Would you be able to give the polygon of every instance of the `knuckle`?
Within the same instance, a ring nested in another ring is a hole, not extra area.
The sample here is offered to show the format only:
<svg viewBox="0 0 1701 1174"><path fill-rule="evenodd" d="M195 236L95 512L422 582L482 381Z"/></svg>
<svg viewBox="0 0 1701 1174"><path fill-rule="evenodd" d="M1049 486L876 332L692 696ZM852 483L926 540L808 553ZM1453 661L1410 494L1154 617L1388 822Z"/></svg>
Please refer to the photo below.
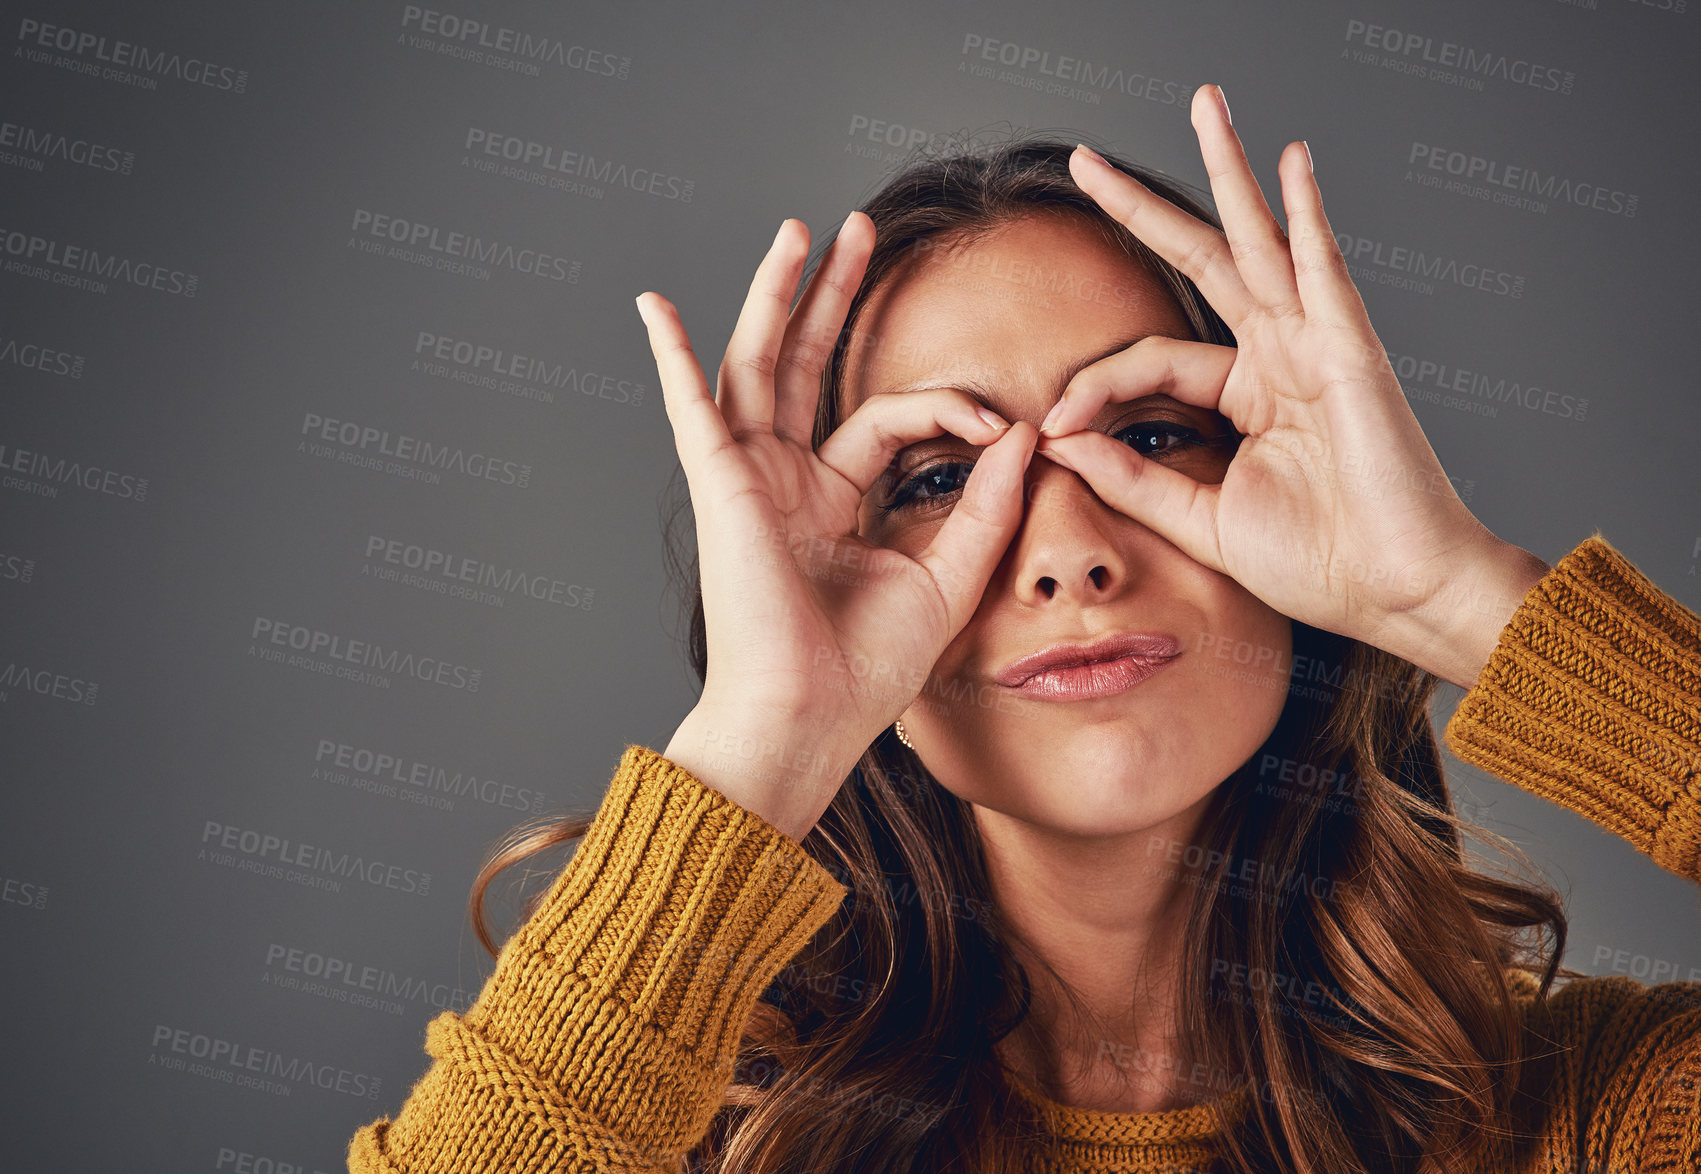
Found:
<svg viewBox="0 0 1701 1174"><path fill-rule="evenodd" d="M822 271L818 279L823 284L847 301L854 296L860 283L853 284L845 281L830 271Z"/></svg>
<svg viewBox="0 0 1701 1174"><path fill-rule="evenodd" d="M1230 240L1230 253L1236 263L1241 265L1259 260L1269 255L1271 250L1264 240L1254 239Z"/></svg>
<svg viewBox="0 0 1701 1174"><path fill-rule="evenodd" d="M1344 259L1337 251L1301 250L1295 258L1295 273L1306 275L1321 274L1345 277L1348 272Z"/></svg>
<svg viewBox="0 0 1701 1174"><path fill-rule="evenodd" d="M873 417L888 411L898 393L888 390L883 390L867 395L852 415L860 415L867 413Z"/></svg>
<svg viewBox="0 0 1701 1174"><path fill-rule="evenodd" d="M1222 264L1230 259L1223 246L1223 238L1216 237L1212 239L1198 241L1189 247L1183 257L1183 270L1187 272L1196 272L1203 276L1211 274Z"/></svg>
<svg viewBox="0 0 1701 1174"><path fill-rule="evenodd" d="M779 357L776 367L795 371L811 376L818 374L822 370L823 364L817 360L816 354L806 349L793 348L788 350Z"/></svg>
<svg viewBox="0 0 1701 1174"><path fill-rule="evenodd" d="M746 371L764 377L771 377L775 370L775 361L772 356L761 353L755 354L728 354L723 361L722 373Z"/></svg>
<svg viewBox="0 0 1701 1174"><path fill-rule="evenodd" d="M831 353L831 344L804 336L801 336L782 352L780 361L782 365L797 369L811 375L818 374L824 369Z"/></svg>

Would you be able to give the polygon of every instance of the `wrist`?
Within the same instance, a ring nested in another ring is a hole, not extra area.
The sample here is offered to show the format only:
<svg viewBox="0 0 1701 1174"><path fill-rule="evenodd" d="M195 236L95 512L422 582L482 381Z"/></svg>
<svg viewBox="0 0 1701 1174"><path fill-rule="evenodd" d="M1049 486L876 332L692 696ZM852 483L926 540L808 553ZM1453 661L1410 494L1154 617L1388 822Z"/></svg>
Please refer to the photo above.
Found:
<svg viewBox="0 0 1701 1174"><path fill-rule="evenodd" d="M1398 616L1398 635L1383 647L1451 683L1468 690L1475 684L1506 626L1531 589L1553 568L1523 547L1494 538L1486 547L1462 559L1451 572L1442 576L1437 590L1423 605Z"/></svg>
<svg viewBox="0 0 1701 1174"><path fill-rule="evenodd" d="M726 708L700 704L686 715L662 754L729 799L756 814L793 839L801 841L815 825L867 746L848 744L830 722L753 707Z"/></svg>

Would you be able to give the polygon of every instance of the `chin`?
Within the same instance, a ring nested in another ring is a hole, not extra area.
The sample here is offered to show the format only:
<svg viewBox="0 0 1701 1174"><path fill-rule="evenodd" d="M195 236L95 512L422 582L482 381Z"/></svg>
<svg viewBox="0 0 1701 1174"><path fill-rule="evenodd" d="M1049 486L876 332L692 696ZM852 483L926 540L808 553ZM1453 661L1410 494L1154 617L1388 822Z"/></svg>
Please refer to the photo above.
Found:
<svg viewBox="0 0 1701 1174"><path fill-rule="evenodd" d="M1014 754L1006 758L1015 772L1004 781L1005 794L972 797L972 801L1056 833L1092 838L1132 835L1169 822L1207 798L1222 780L1198 778L1199 762L1153 753L1123 736L1113 745L1078 754L1063 750L1036 760Z"/></svg>

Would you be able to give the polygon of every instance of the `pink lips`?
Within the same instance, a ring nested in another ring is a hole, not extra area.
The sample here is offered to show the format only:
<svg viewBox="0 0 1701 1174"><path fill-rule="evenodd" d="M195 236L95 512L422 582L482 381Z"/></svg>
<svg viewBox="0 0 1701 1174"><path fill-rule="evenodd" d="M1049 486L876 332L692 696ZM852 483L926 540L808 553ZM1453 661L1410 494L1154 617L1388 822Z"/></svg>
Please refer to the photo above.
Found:
<svg viewBox="0 0 1701 1174"><path fill-rule="evenodd" d="M1031 696L1061 700L1084 699L1114 695L1135 686L1174 661L1182 650L1176 638L1160 633L1121 633L1087 645L1060 645L1014 660L995 675L996 682Z"/></svg>

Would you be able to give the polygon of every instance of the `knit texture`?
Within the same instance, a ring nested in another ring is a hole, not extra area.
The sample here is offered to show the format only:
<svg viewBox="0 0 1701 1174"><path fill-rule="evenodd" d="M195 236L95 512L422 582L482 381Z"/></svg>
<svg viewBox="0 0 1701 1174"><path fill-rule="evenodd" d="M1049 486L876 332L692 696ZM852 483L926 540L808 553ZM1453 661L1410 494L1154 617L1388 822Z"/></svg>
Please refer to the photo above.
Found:
<svg viewBox="0 0 1701 1174"><path fill-rule="evenodd" d="M349 1169L356 1172L611 1171L645 1174L682 1169L684 1153L704 1136L733 1077L738 1030L765 989L839 906L849 891L787 836L649 748L629 744L590 828L535 913L506 943L476 1001L462 1014L444 1010L428 1024L424 1049L434 1060L393 1122L385 1118L360 1128L347 1149Z"/></svg>
<svg viewBox="0 0 1701 1174"><path fill-rule="evenodd" d="M426 1027L425 1050L434 1060L395 1116L368 1123L352 1137L347 1154L351 1174L511 1171L678 1172L685 1152L706 1134L732 1076L738 1032L760 995L838 908L849 891L794 841L650 748L628 744L591 827L532 918L506 943L476 1002L462 1014L444 1010ZM1667 870L1701 883L1701 618L1659 591L1596 531L1533 586L1503 629L1493 653L1444 730L1454 756L1570 809L1624 838ZM1518 1142L1501 1142L1484 1171L1701 1174L1701 982L1644 985L1626 977L1575 978L1538 999L1534 979L1512 971L1518 1017L1531 1044ZM1047 1136L1026 1165L1034 1171L1177 1171L1210 1168L1211 1105L1144 1114L1107 1113L1064 1106L1018 1081L1014 1087L1038 1108ZM1233 1114L1251 1093L1243 1086L1222 1103Z"/></svg>

